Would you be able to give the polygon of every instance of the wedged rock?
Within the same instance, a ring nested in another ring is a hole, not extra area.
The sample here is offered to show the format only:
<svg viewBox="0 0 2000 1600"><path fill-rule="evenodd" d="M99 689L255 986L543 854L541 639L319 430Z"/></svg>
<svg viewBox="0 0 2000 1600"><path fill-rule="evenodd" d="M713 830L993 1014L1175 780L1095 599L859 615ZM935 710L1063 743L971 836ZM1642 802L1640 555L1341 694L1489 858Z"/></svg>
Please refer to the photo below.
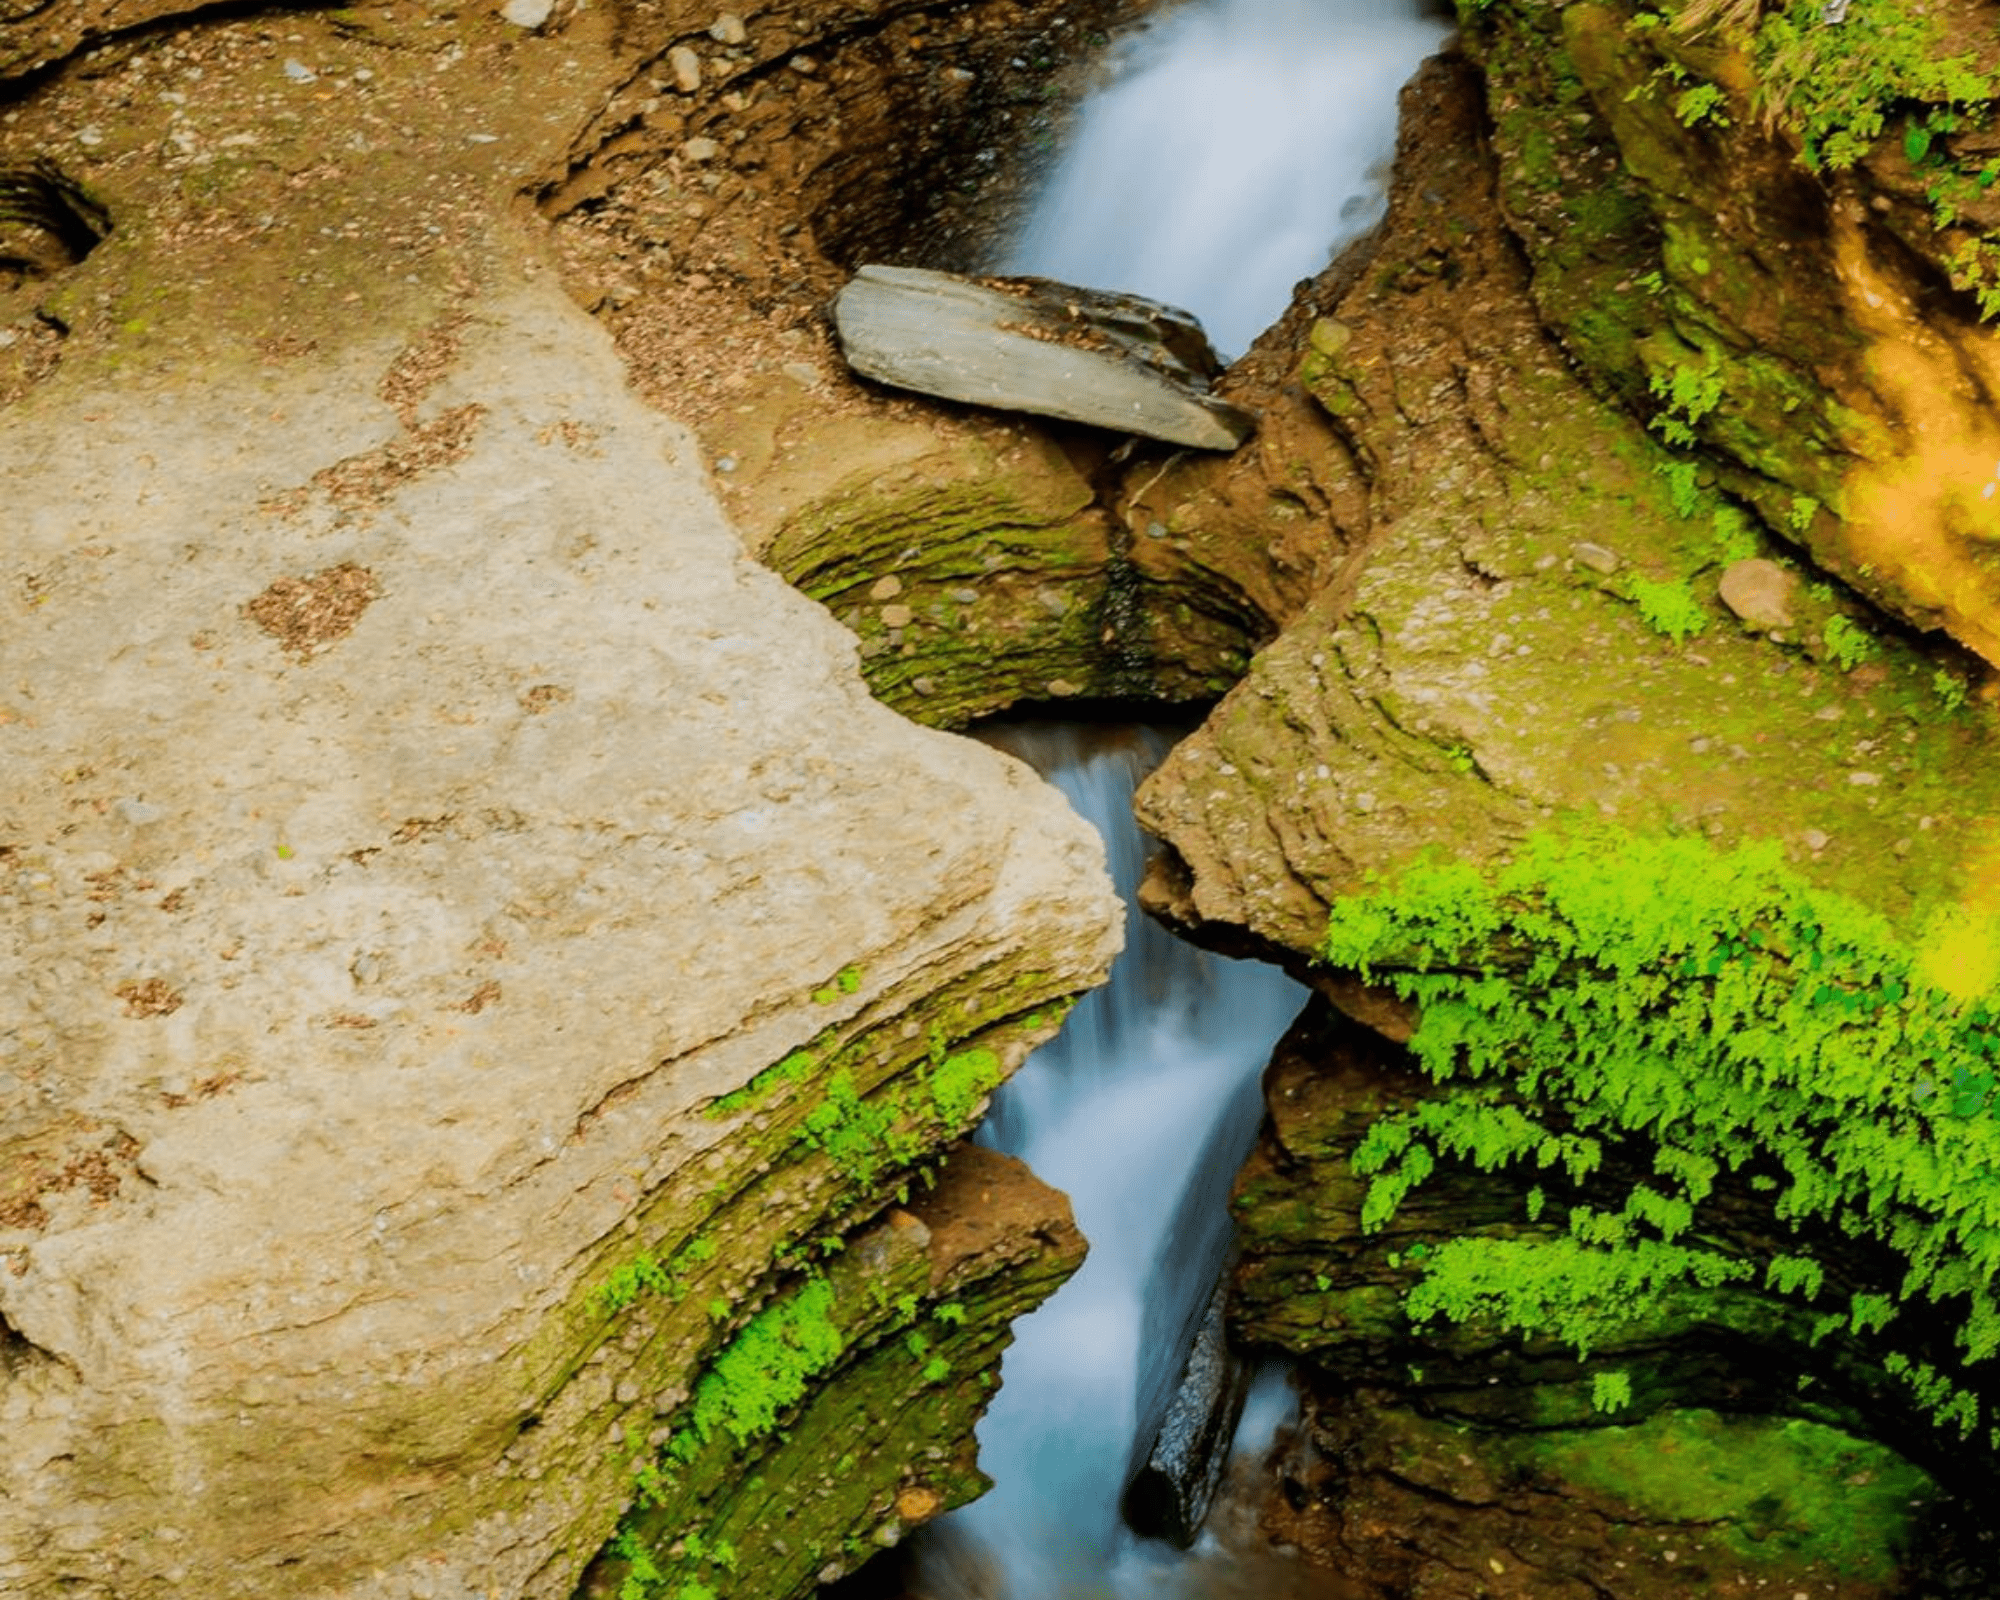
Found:
<svg viewBox="0 0 2000 1600"><path fill-rule="evenodd" d="M1227 1463L1229 1449L1248 1389L1249 1369L1230 1349L1227 1331L1228 1276L1224 1274L1210 1297L1179 1383L1155 1437L1144 1449L1143 1462L1125 1488L1121 1509L1126 1522L1141 1535L1163 1539L1185 1550L1197 1539Z"/></svg>
<svg viewBox="0 0 2000 1600"><path fill-rule="evenodd" d="M1183 311L1136 297L1028 278L974 278L923 269L866 264L840 292L833 307L843 352L855 372L893 386L956 401L1059 418L1201 449L1233 451L1254 431L1254 417L1206 392L1221 368L1196 320Z"/></svg>

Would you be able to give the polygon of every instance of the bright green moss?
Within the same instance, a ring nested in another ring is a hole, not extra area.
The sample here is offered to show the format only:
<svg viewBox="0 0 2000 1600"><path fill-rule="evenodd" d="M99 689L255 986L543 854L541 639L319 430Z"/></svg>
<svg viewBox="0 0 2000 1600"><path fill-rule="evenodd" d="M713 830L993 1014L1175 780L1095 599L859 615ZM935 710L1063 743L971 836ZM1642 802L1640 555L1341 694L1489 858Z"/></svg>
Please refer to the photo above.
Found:
<svg viewBox="0 0 2000 1600"><path fill-rule="evenodd" d="M758 1312L716 1359L696 1390L689 1426L702 1443L725 1430L739 1447L771 1431L784 1413L804 1397L810 1379L835 1364L844 1349L843 1335L831 1316L835 1299L831 1285L823 1278L813 1278L788 1297Z"/></svg>
<svg viewBox="0 0 2000 1600"><path fill-rule="evenodd" d="M1865 1342L1911 1404L1944 1433L2000 1445L1981 1363L2000 1351L2000 1119L1993 1114L2000 1047L2000 990L1959 960L1948 973L1860 906L1807 884L1768 847L1721 853L1699 840L1607 834L1536 839L1490 877L1462 862L1413 867L1396 884L1338 904L1323 954L1418 1003L1421 1019L1410 1049L1448 1093L1377 1120L1355 1153L1354 1170L1372 1180L1361 1221L1379 1229L1444 1160L1522 1176L1559 1173L1574 1194L1563 1230L1451 1238L1427 1258L1406 1307L1417 1320L1477 1321L1565 1341L1582 1356L1647 1320L1672 1324L1738 1290L1779 1302L1769 1315ZM1714 1220L1712 1198L1724 1182L1767 1198L1761 1253ZM1843 1235L1894 1266L1886 1281L1851 1282L1839 1293L1820 1254Z"/></svg>
<svg viewBox="0 0 2000 1600"><path fill-rule="evenodd" d="M1913 1512L1934 1494L1929 1478L1885 1449L1809 1421L1726 1417L1710 1410L1668 1412L1636 1425L1518 1436L1502 1447L1524 1465L1618 1500L1660 1520L1713 1525L1732 1554L1744 1560L1795 1568L1819 1561L1841 1576L1875 1580L1890 1578Z"/></svg>

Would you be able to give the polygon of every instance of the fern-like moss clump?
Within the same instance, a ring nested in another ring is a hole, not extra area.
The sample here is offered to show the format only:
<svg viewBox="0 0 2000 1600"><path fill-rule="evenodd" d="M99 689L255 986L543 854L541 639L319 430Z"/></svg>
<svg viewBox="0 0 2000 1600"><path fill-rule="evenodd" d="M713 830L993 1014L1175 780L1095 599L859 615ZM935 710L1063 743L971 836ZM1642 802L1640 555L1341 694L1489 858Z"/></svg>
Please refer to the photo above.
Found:
<svg viewBox="0 0 2000 1600"><path fill-rule="evenodd" d="M1445 1092L1376 1120L1353 1158L1369 1181L1362 1226L1381 1229L1413 1191L1448 1165L1514 1174L1527 1196L1519 1230L1454 1237L1426 1253L1405 1307L1416 1321L1475 1322L1560 1341L1585 1358L1637 1327L1714 1326L1795 1342L1813 1363L1869 1373L1856 1407L1902 1414L1888 1432L1936 1440L1935 1458L2000 1448L1992 1357L2000 1348L2000 1120L1994 1112L2000 1005L1990 970L1937 953L1985 948L1977 938L1938 932L1927 956L1858 904L1807 884L1769 847L1721 853L1699 840L1606 835L1538 839L1491 875L1461 863L1415 866L1393 885L1338 904L1323 954L1419 1004L1414 1056ZM1602 1406L1623 1405L1631 1390L1618 1375L1595 1386Z"/></svg>

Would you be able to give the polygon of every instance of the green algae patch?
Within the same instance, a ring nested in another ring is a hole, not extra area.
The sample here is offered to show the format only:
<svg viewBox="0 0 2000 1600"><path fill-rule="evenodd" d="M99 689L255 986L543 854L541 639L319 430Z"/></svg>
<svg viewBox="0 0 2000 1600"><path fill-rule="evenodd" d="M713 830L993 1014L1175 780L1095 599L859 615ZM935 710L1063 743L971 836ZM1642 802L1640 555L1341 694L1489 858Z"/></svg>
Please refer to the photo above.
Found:
<svg viewBox="0 0 2000 1600"><path fill-rule="evenodd" d="M1885 1581L1893 1576L1911 1524L1936 1493L1929 1477L1887 1449L1814 1422L1727 1416L1706 1410L1671 1411L1635 1425L1516 1437L1498 1447L1501 1458L1624 1503L1648 1518L1715 1525L1709 1534L1745 1562L1794 1569L1816 1562L1840 1576Z"/></svg>

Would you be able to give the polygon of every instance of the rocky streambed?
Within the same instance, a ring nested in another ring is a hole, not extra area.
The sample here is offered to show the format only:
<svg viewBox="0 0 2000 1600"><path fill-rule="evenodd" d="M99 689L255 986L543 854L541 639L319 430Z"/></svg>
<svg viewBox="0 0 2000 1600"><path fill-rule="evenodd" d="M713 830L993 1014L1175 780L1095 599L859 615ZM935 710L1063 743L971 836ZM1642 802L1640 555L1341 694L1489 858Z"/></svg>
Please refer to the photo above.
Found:
<svg viewBox="0 0 2000 1600"><path fill-rule="evenodd" d="M21 1595L569 1595L580 1582L796 1596L977 1489L967 1435L1010 1317L1054 1284L1077 1249L1060 1201L1018 1170L948 1152L983 1098L1108 961L1112 911L1088 835L1018 764L939 732L1011 703L1111 698L1215 704L1138 802L1169 850L1149 902L1193 938L1281 959L1325 997L1273 1068L1267 1139L1241 1184L1237 1333L1308 1362L1312 1407L1271 1512L1278 1535L1384 1593L1653 1595L1672 1582L1883 1594L1911 1537L1936 1556L1930 1592L1982 1592L1984 1555L1908 1529L1989 1462L1982 1236L1939 1222L1934 1192L1885 1196L1891 1238L1832 1201L1761 1212L1756 1237L1678 1218L1700 1129L1605 1120L1603 1095L1507 1099L1554 1139L1601 1135L1619 1191L1552 1190L1541 1163L1427 1135L1384 1232L1355 1148L1440 1089L1404 1052L1417 1024L1392 940L1324 960L1329 920L1427 855L1490 873L1553 840L1667 841L1709 862L1761 841L1800 890L1879 917L1899 1015L1989 993L1994 773L1983 550L1987 329L1960 261L1985 213L1918 214L1933 148L1978 176L1993 61L1878 87L1886 134L1835 169L1763 100L1788 9L1679 34L1618 5L1488 6L1410 91L1389 221L1314 282L1219 388L1260 420L1250 444L1218 459L898 396L854 381L832 353L825 306L859 261L970 265L986 168L1046 127L1099 13L1032 5L719 12L634 3L486 12L403 5L225 15L79 6L6 24L0 169L40 176L5 222L0 867L8 900L0 1002L0 1580ZM1720 1302L1645 1303L1592 1355L1518 1307L1418 1318L1425 1254L1471 1234L1550 1244L1549 1206L1624 1218L1623 1243L1731 1239L1779 1335L1750 1363ZM1753 1462L1758 1493L1704 1500L1633 1461ZM1935 1159L1975 1220L1994 1190L1989 1151L1971 1137ZM1798 1139L1734 1166L1752 1195L1801 1189ZM1990 5L1967 3L1925 61L1993 35ZM1945 1239L1953 1277L1904 1283L1910 1240ZM1884 1117L1935 1155L1938 1118L1921 1094ZM1489 997L1555 988L1501 962Z"/></svg>

